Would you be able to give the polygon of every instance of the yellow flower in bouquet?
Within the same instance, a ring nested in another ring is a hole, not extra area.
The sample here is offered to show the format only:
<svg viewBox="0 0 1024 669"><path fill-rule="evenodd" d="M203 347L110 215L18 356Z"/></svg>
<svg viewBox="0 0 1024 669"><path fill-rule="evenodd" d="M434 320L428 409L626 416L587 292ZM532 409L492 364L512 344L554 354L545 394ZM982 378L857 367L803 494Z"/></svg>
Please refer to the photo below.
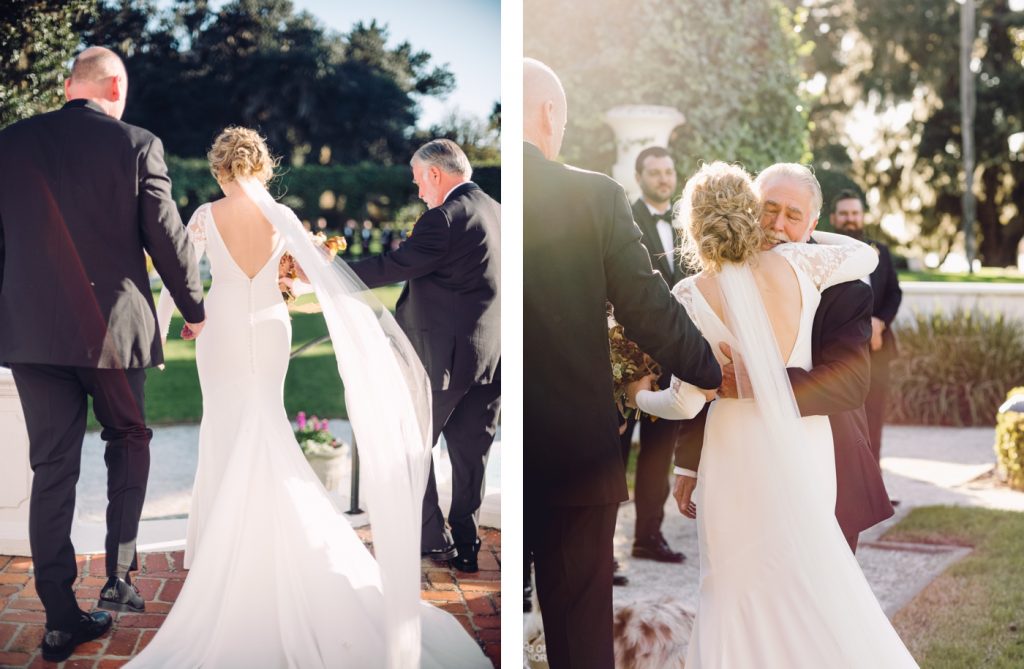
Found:
<svg viewBox="0 0 1024 669"><path fill-rule="evenodd" d="M607 308L610 361L614 386L613 395L617 407L622 417L629 417L634 410L639 418L640 411L626 407L627 395L627 385L650 375L660 378L661 372L660 367L652 358L642 351L636 343L626 337L623 326L615 320L613 307L608 303ZM652 385L652 390L659 390L655 381ZM649 416L652 421L657 420L656 416Z"/></svg>
<svg viewBox="0 0 1024 669"><path fill-rule="evenodd" d="M296 296L293 292L293 284L295 280L306 278L301 268L290 253L284 253L280 259L278 272L279 280L279 287L284 301L289 304L295 301ZM324 252L329 262L333 261L337 255L347 249L347 242L343 236L333 236L328 238L322 231L311 236L311 240L315 246Z"/></svg>

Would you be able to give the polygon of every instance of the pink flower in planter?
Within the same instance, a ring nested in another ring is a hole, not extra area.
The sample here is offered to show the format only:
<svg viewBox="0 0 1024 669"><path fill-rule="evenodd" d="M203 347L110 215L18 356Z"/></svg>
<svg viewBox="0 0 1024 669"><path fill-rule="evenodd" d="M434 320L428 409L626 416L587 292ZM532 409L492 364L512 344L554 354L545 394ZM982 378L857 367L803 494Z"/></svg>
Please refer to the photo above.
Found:
<svg viewBox="0 0 1024 669"><path fill-rule="evenodd" d="M304 411L300 411L297 415L297 426L299 430L305 429L306 425L306 415Z"/></svg>

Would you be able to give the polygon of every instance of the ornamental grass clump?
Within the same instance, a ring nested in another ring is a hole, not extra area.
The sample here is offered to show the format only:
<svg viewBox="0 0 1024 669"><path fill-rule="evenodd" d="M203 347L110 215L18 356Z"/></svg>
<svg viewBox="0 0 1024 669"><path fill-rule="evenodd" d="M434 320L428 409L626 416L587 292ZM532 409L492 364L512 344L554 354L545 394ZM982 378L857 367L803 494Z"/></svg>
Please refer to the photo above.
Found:
<svg viewBox="0 0 1024 669"><path fill-rule="evenodd" d="M1024 384L1024 322L977 311L957 310L951 313L917 314L913 323L896 328L900 353L892 364L888 418L893 423L964 426L991 426L995 420L997 410L1008 389Z"/></svg>

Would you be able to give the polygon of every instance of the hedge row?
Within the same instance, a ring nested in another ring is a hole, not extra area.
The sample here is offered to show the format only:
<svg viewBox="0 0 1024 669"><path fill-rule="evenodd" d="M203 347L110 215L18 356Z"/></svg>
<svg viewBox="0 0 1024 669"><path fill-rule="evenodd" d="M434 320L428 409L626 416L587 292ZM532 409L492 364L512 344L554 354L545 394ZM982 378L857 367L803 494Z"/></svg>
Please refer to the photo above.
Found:
<svg viewBox="0 0 1024 669"><path fill-rule="evenodd" d="M403 209L420 202L407 165L386 166L361 164L330 166L310 165L281 168L279 177L271 182L270 191L284 203L293 208L301 219L312 221L322 218L326 220L327 229L341 229L348 219L369 220L376 224L401 218ZM202 159L187 159L168 156L167 163L173 186L173 194L183 219L187 221L197 206L222 196L210 172L207 161ZM500 201L500 165L474 166L473 180L490 195Z"/></svg>

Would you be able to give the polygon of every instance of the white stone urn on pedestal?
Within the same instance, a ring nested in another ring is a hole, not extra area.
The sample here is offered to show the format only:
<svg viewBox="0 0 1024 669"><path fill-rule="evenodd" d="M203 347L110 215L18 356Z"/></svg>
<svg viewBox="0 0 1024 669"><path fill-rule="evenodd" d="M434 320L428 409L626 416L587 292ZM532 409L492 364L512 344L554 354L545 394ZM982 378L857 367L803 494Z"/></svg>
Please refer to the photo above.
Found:
<svg viewBox="0 0 1024 669"><path fill-rule="evenodd" d="M0 464L0 555L30 556L28 525L29 503L32 474L29 459L29 441L20 400L10 370L0 367Z"/></svg>
<svg viewBox="0 0 1024 669"><path fill-rule="evenodd" d="M625 190L628 197L631 202L641 195L635 179L635 162L638 155L644 148L655 145L667 147L672 130L686 121L684 115L675 108L664 106L627 105L615 107L605 113L605 120L612 128L616 136L617 160L612 169L612 176Z"/></svg>

